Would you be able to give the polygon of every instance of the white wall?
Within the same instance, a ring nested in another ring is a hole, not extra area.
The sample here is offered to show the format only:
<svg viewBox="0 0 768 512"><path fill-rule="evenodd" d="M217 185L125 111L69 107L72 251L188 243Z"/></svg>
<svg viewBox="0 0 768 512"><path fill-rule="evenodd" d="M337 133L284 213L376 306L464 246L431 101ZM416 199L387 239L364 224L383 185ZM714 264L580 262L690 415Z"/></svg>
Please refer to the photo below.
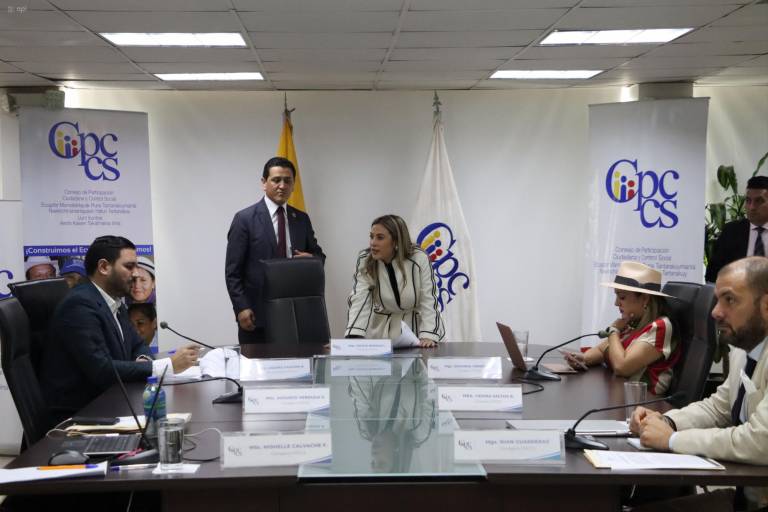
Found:
<svg viewBox="0 0 768 512"><path fill-rule="evenodd" d="M531 342L551 344L577 334L580 323L581 276L590 171L587 165L587 105L619 101L620 88L564 90L463 91L441 92L448 148L475 248L483 339L496 341L495 320L531 330ZM236 329L223 278L223 263L227 230L234 212L261 198L259 178L263 162L274 153L279 135L283 93L259 92L191 92L67 91L67 107L145 111L149 113L153 206L160 317L184 332L219 345L236 341ZM308 209L327 256L327 300L333 335L342 334L355 253L366 245L370 220L386 211L409 216L423 172L431 131L431 92L291 92L288 98L294 112L295 135ZM707 170L711 178L716 162L734 161L742 172L750 172L767 144L768 88L697 89L697 96L712 96ZM176 339L162 337L163 349L176 345Z"/></svg>

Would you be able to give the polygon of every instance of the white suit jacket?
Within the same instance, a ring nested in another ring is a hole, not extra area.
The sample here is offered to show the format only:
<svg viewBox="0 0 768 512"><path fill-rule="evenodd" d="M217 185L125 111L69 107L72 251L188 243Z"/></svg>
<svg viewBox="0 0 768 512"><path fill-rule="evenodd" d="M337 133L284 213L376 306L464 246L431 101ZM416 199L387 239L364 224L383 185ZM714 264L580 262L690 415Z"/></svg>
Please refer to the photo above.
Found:
<svg viewBox="0 0 768 512"><path fill-rule="evenodd" d="M740 374L746 363L746 351L731 347L730 356L730 367L728 379L709 397L701 401L693 403L682 409L670 411L666 413L676 424L678 432L675 437L673 448L675 452L701 455L717 459L759 465L768 465L768 349L764 348L751 379L756 389L745 394L746 412L747 421L739 426L732 426L731 411L741 384ZM745 488L745 494L749 501L763 506L768 505L768 487Z"/></svg>
<svg viewBox="0 0 768 512"><path fill-rule="evenodd" d="M345 336L361 336L366 338L393 339L401 334L401 321L405 322L419 339L442 340L445 333L437 299L437 290L432 269L427 255L420 249L415 249L411 257L404 262L404 274L396 263L392 264L398 285L400 298L400 307L397 303L384 262L378 261L378 287L374 283L373 278L366 273L365 264L370 250L363 250L358 256L353 287L348 299L348 317Z"/></svg>

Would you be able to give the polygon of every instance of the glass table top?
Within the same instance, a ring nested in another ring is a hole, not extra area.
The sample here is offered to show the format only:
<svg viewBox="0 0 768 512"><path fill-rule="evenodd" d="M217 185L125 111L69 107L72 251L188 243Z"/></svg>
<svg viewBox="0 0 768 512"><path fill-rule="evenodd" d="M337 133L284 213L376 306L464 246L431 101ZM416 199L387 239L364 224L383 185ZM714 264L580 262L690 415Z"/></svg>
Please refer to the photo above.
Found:
<svg viewBox="0 0 768 512"><path fill-rule="evenodd" d="M307 415L305 426L306 431L329 431L332 439L332 462L324 464L308 464L299 466L299 479L398 479L483 478L486 474L481 464L456 464L453 459L453 430L459 427L450 412L438 412L437 385L427 377L427 369L420 357L369 359L324 357L315 360L314 385L329 386L331 407L327 412Z"/></svg>

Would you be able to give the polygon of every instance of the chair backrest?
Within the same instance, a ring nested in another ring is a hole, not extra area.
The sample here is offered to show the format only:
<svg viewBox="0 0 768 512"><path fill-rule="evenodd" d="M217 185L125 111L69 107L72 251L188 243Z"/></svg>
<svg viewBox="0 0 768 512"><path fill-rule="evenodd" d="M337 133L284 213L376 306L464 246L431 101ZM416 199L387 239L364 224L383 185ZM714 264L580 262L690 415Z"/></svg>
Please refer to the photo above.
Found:
<svg viewBox="0 0 768 512"><path fill-rule="evenodd" d="M667 300L675 326L678 331L678 338L682 349L681 357L675 368L673 381L669 393L682 392L684 396L673 405L680 407L701 399L711 364L716 340L714 322L710 315L714 304L714 288L710 285L673 281L665 284L663 291L677 298Z"/></svg>
<svg viewBox="0 0 768 512"><path fill-rule="evenodd" d="M55 308L68 292L69 288L65 278L51 278L53 279L37 280L12 283L8 285L11 292L19 301L26 312L30 327L30 358L36 373L38 372L43 350L48 338L48 330Z"/></svg>
<svg viewBox="0 0 768 512"><path fill-rule="evenodd" d="M24 430L24 439L27 446L43 438L52 425L52 420L41 390L37 376L33 368L30 356L30 334L29 323L26 313L17 298L11 297L0 300L0 359L5 377Z"/></svg>
<svg viewBox="0 0 768 512"><path fill-rule="evenodd" d="M265 341L273 343L329 343L330 333L324 296L324 271L322 261L318 258L292 258L284 259L264 260Z"/></svg>

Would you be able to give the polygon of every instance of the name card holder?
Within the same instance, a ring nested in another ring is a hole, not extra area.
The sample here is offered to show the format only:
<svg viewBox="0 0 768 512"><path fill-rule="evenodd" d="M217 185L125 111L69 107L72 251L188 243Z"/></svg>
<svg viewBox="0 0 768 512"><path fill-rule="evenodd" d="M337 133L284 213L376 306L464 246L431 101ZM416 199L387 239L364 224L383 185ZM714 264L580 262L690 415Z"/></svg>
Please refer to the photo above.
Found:
<svg viewBox="0 0 768 512"><path fill-rule="evenodd" d="M432 379L478 379L497 380L502 378L502 366L500 357L497 356L493 357L435 357L427 359L428 377Z"/></svg>
<svg viewBox="0 0 768 512"><path fill-rule="evenodd" d="M392 345L392 341L388 339L359 339L352 338L348 339L331 339L331 356L366 357L391 357L393 353Z"/></svg>
<svg viewBox="0 0 768 512"><path fill-rule="evenodd" d="M318 432L261 434L242 432L231 432L222 434L220 448L220 459L222 468L266 467L273 466L294 466L304 464L320 464L332 462L332 455L331 432Z"/></svg>
<svg viewBox="0 0 768 512"><path fill-rule="evenodd" d="M440 411L472 411L495 412L519 412L523 410L523 402L522 387L517 385L480 386L457 385L438 385L438 405Z"/></svg>
<svg viewBox="0 0 768 512"><path fill-rule="evenodd" d="M359 358L329 358L331 377L350 377L373 376L392 376L392 360L388 358L387 359Z"/></svg>
<svg viewBox="0 0 768 512"><path fill-rule="evenodd" d="M566 456L563 432L552 430L458 430L454 432L454 459L457 463L480 462L487 464L539 465L564 465Z"/></svg>
<svg viewBox="0 0 768 512"><path fill-rule="evenodd" d="M327 412L330 408L330 389L326 386L294 386L290 387L276 386L243 386L243 412L247 414L282 413L318 413Z"/></svg>
<svg viewBox="0 0 768 512"><path fill-rule="evenodd" d="M263 358L261 359L244 359L241 361L240 374L240 380L244 382L279 381L312 381L313 358Z"/></svg>

